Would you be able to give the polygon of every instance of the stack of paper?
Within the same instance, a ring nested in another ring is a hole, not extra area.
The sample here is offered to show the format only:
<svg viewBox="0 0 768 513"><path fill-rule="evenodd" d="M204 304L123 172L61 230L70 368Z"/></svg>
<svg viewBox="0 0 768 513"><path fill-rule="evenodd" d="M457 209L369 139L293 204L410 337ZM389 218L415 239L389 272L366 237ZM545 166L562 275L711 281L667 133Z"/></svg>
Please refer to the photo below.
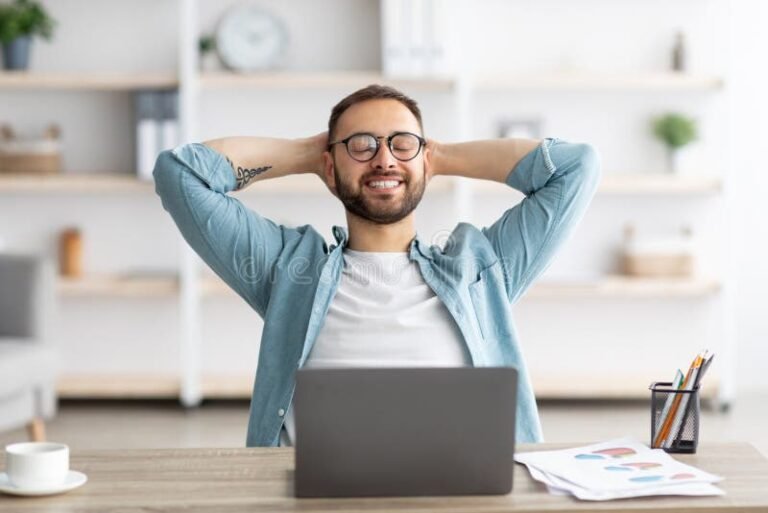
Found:
<svg viewBox="0 0 768 513"><path fill-rule="evenodd" d="M601 500L660 495L689 495L693 496L724 495L723 491L712 484L721 480L721 478L675 460L663 450L650 448L631 438L624 438L583 447L561 450L518 453L514 460L527 466L533 478L547 485L550 493L562 495L570 494L582 500Z"/></svg>

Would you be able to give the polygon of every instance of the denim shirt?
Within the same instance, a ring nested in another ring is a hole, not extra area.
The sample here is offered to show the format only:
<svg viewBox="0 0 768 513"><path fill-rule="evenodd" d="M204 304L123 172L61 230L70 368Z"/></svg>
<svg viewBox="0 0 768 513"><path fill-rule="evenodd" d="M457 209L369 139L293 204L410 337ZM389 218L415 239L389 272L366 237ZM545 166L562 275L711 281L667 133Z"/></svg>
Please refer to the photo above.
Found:
<svg viewBox="0 0 768 513"><path fill-rule="evenodd" d="M347 235L343 227L332 228L335 244L329 246L321 235L309 224L294 229L279 225L249 209L228 193L236 189L235 173L223 155L197 142L160 153L154 171L156 191L187 242L213 270L265 320L249 415L246 446L277 446L282 425L294 393L296 371L305 363L324 321L340 280ZM511 314L511 307L549 265L556 251L586 211L599 181L600 168L598 156L591 146L547 138L519 162L506 178L506 183L527 197L504 213L494 224L481 229L465 222L457 225L444 247L426 245L417 237L412 240L408 252L410 260L417 263L424 279L453 316L467 346L473 366L514 366L519 373L515 440L522 443L543 441L535 398Z"/></svg>

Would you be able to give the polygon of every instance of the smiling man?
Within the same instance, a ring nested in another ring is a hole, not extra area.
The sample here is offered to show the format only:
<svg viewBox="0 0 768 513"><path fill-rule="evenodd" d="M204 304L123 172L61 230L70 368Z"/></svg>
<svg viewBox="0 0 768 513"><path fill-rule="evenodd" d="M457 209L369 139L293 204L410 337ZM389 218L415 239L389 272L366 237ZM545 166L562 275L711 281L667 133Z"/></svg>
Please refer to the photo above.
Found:
<svg viewBox="0 0 768 513"><path fill-rule="evenodd" d="M327 133L296 140L249 137L233 137L180 146L159 156L154 173L157 192L188 243L264 320L264 324L247 434L247 446L290 445L295 438L291 405L297 368L306 367L377 367L515 366L519 372L516 434L518 443L543 440L534 396L512 320L511 307L546 268L558 248L585 212L599 180L599 162L592 147L549 138L542 141L513 139L444 144L424 137L421 114L416 102L391 87L371 85L348 96L333 108ZM416 236L414 213L432 176L450 175L503 182L527 196L484 229L460 222L444 247L428 246ZM293 228L278 225L246 207L229 193L266 180L299 173L315 173L345 206L348 231L334 226L335 244L330 246L312 226Z"/></svg>

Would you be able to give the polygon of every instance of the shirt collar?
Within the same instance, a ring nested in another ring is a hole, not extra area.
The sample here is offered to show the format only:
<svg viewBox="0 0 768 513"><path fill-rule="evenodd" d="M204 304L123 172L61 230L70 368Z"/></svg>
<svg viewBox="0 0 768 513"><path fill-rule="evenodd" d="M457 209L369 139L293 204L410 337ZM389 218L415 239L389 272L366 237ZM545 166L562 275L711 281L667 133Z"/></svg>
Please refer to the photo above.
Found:
<svg viewBox="0 0 768 513"><path fill-rule="evenodd" d="M412 260L415 259L417 254L418 254L428 259L432 260L431 252L429 251L429 247L422 242L417 233L413 240L411 241L409 249L409 256ZM345 248L348 244L348 237L346 229L340 226L333 226L332 232L338 246ZM336 245L331 248L334 249Z"/></svg>

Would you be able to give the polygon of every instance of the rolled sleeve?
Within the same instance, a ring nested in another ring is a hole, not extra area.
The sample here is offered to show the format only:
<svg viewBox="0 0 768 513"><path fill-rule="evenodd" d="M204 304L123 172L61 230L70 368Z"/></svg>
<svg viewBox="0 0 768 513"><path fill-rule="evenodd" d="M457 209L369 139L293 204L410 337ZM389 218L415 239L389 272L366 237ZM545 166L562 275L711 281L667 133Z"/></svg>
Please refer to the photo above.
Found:
<svg viewBox="0 0 768 513"><path fill-rule="evenodd" d="M483 231L490 241L502 263L509 298L513 303L527 290L535 279L544 272L551 262L556 251L571 233L586 211L597 188L600 176L600 163L598 154L592 146L586 144L570 143L557 139L545 139L540 145L521 160L507 178L506 183L526 196L521 202L505 212L499 220Z"/></svg>
<svg viewBox="0 0 768 513"><path fill-rule="evenodd" d="M263 316L268 304L271 288L269 277L273 265L283 248L284 228L248 209L237 199L226 194L236 188L236 180L231 165L224 156L202 144L190 144L163 152L158 157L153 174L157 193L160 197L164 209L169 212L186 241L216 274Z"/></svg>

